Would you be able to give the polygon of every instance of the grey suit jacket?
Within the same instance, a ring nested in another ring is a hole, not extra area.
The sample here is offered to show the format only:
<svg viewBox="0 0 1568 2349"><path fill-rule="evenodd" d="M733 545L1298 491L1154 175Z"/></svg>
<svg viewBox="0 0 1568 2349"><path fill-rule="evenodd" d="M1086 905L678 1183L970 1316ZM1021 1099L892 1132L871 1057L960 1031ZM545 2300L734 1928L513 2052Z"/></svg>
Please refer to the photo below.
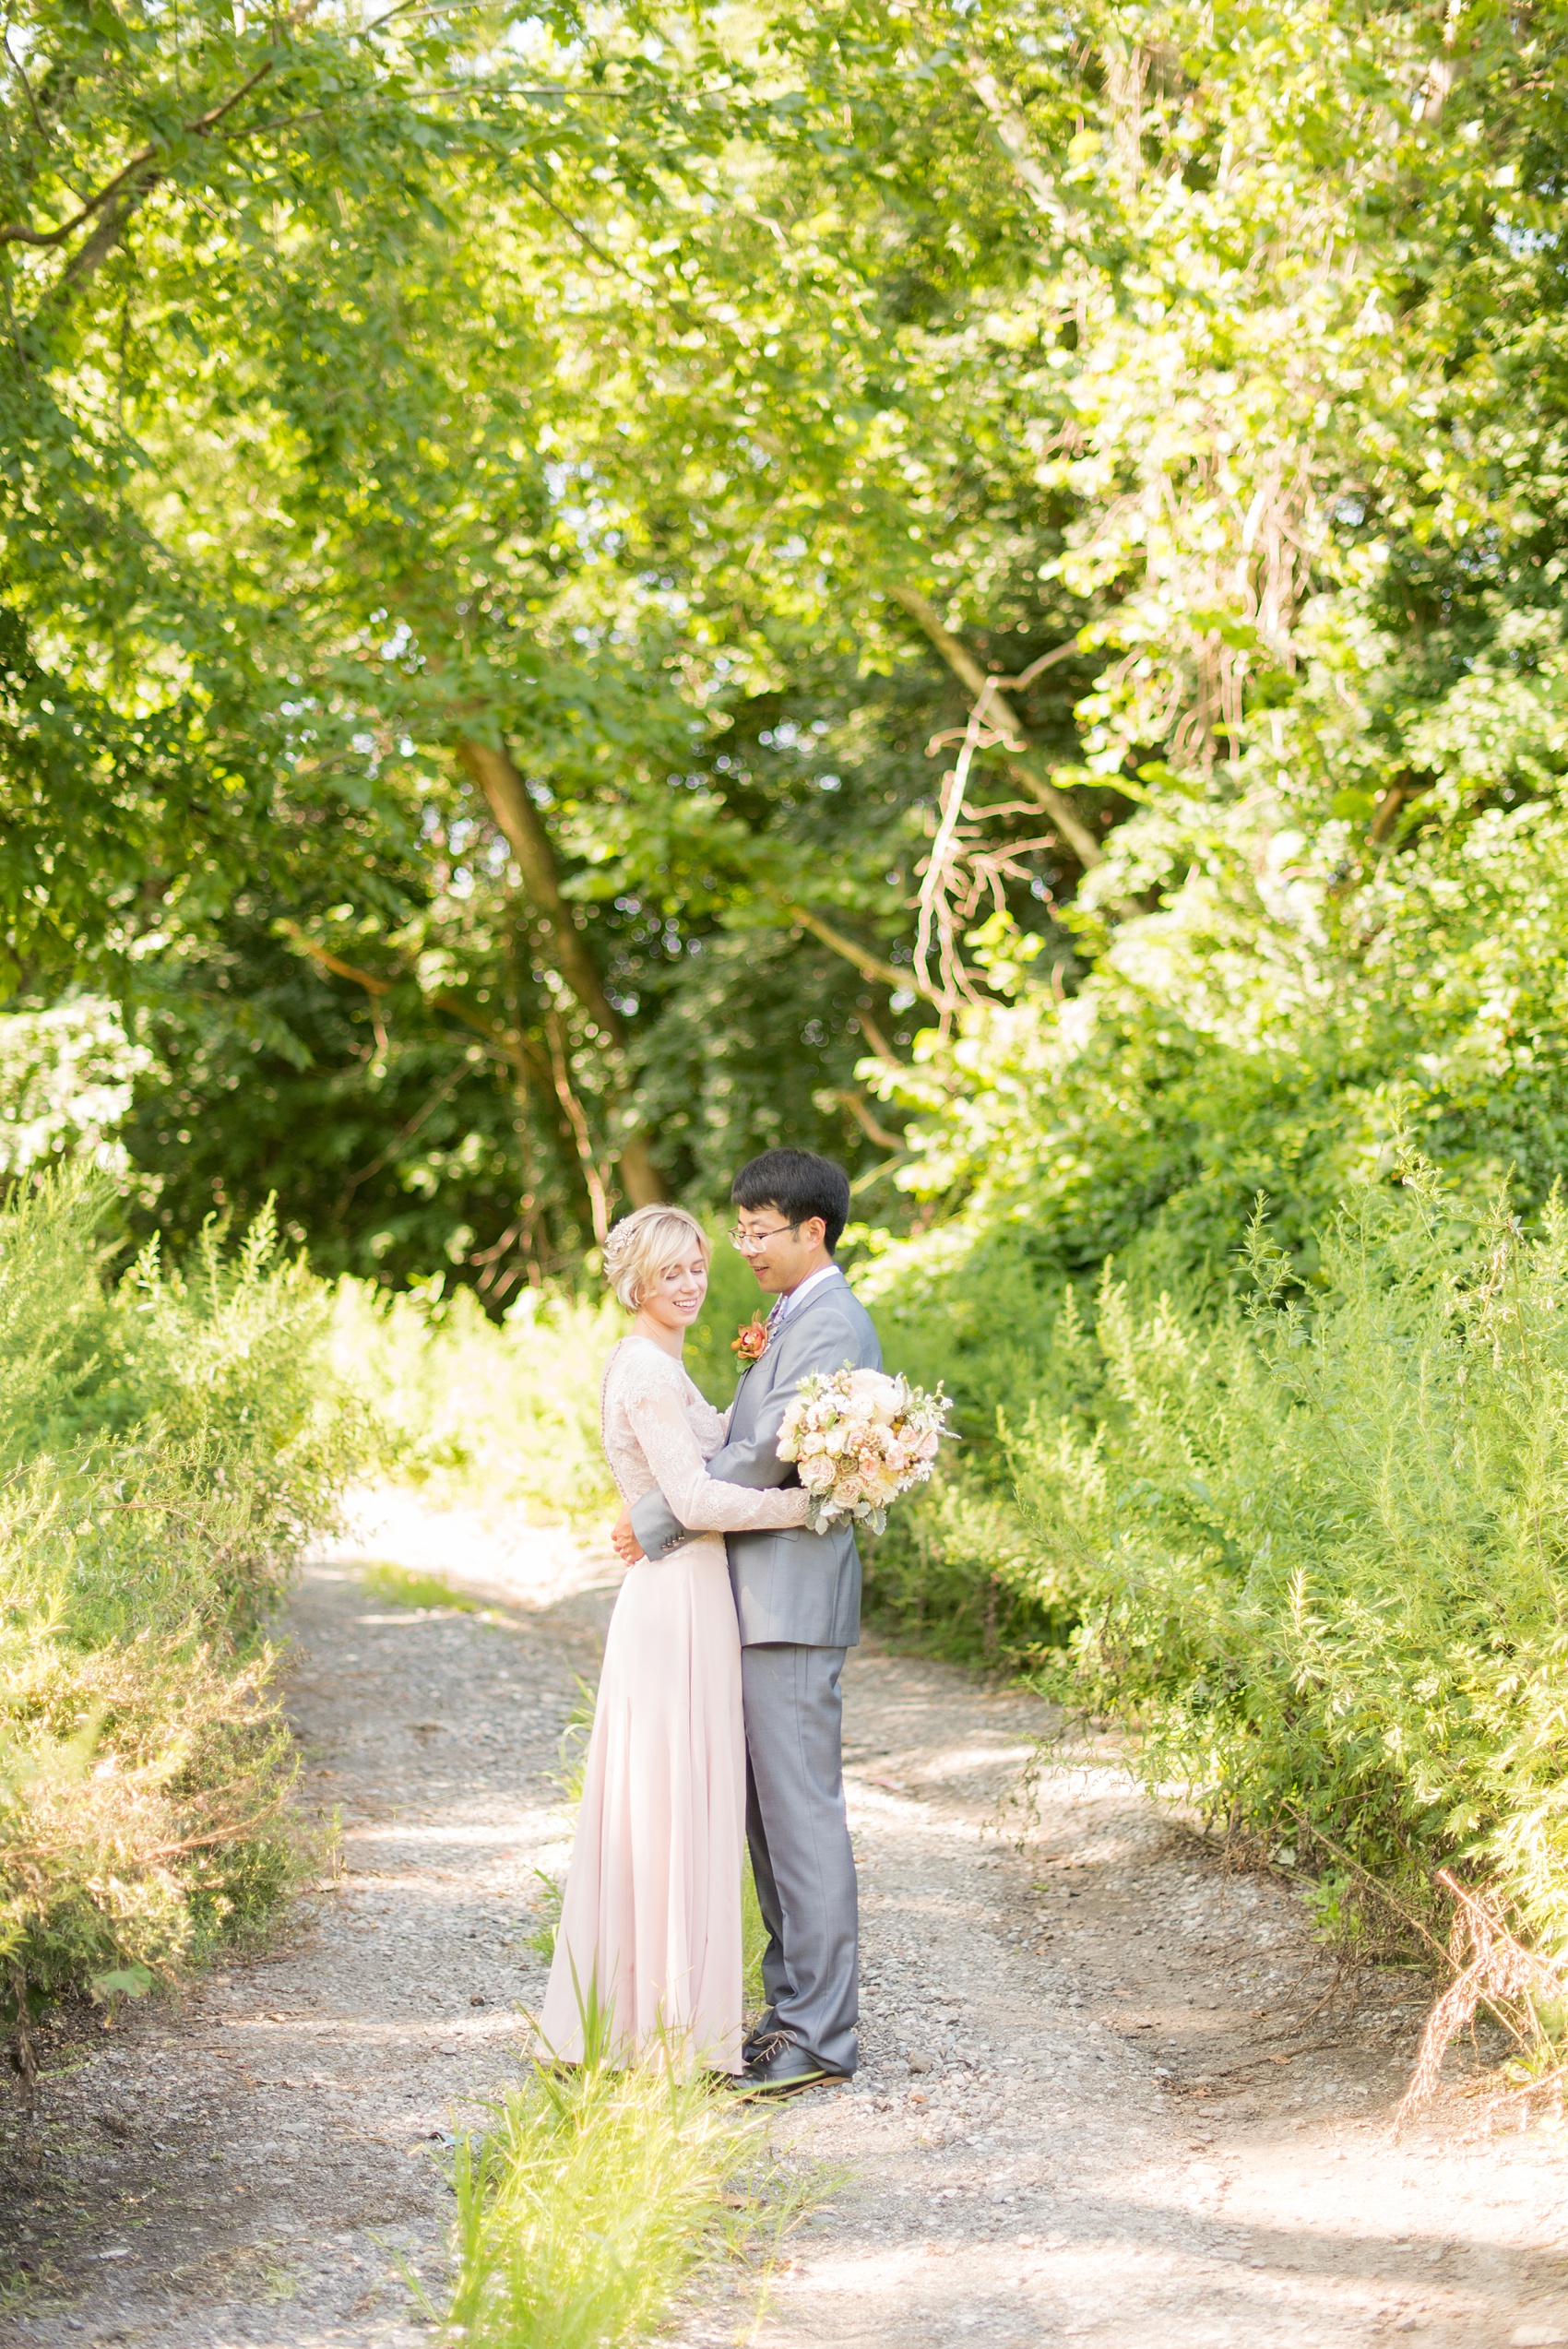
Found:
<svg viewBox="0 0 1568 2349"><path fill-rule="evenodd" d="M873 1323L843 1278L824 1282L790 1315L762 1358L742 1370L725 1444L707 1465L714 1479L758 1489L798 1483L794 1465L778 1460L776 1445L783 1413L803 1376L849 1367L881 1368L881 1353ZM849 1521L839 1521L825 1536L800 1529L731 1533L725 1537L742 1645L776 1643L843 1647L858 1643L861 1566ZM657 1560L689 1538L656 1488L632 1507L631 1522L646 1556Z"/></svg>

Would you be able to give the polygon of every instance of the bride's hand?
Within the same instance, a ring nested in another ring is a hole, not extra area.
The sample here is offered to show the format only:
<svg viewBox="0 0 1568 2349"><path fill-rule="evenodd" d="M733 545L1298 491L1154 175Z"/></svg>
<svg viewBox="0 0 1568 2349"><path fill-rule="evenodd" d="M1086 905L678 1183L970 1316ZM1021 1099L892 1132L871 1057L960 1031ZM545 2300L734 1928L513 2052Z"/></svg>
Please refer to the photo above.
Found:
<svg viewBox="0 0 1568 2349"><path fill-rule="evenodd" d="M645 1554L633 1529L629 1508L624 1512L610 1534L611 1544L625 1565L631 1566L643 1560Z"/></svg>

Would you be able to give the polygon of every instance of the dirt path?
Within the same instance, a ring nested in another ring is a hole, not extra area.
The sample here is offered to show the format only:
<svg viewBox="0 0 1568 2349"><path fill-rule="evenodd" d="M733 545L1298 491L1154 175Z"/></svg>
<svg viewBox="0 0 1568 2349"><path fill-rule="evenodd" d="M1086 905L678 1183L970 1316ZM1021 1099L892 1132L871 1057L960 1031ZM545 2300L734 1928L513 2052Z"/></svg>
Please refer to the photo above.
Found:
<svg viewBox="0 0 1568 2349"><path fill-rule="evenodd" d="M943 1668L862 1651L849 1674L851 1812L863 1874L866 2064L852 2089L803 2099L775 2124L781 2138L841 2168L847 2183L802 2237L762 2330L763 2348L1080 2341L1113 2349L1223 2343L1335 2348L1401 2333L1449 2349L1568 2343L1568 2187L1560 2126L1488 2139L1456 2134L1455 2107L1396 2149L1385 2123L1408 2066L1424 1986L1399 1978L1322 2010L1331 1979L1284 1884L1231 1876L1163 1824L1110 1765L1053 1776L1025 1854L993 1832L1041 1719L1038 1708ZM478 1524L399 1507L365 1548L474 1583L504 1601L482 1617L374 1604L345 1557L312 1569L293 1610L295 1707L317 1797L341 1809L343 1876L303 1912L290 1946L58 2055L35 2122L5 2105L0 2191L8 2284L0 2339L28 2345L120 2341L161 2349L422 2342L414 2279L439 2284L449 2209L441 2141L508 2072L518 2039L515 2007L539 1999L543 1967L527 1943L537 1868L564 1857L549 1774L579 1670L591 1677L615 1582L607 1563L549 1534L504 1544ZM682 2333L690 2349L735 2339L742 2312L722 2293Z"/></svg>
<svg viewBox="0 0 1568 2349"><path fill-rule="evenodd" d="M1335 1977L1283 1881L1227 1873L1194 1840L1173 1832L1112 1765L1063 1770L1046 1780L1026 1852L994 1833L1040 1722L1036 1708L943 1668L866 1655L854 1669L850 1780L864 1917L864 2064L853 2090L799 2104L779 2136L843 2169L849 2183L804 2238L761 2337L766 2349L1081 2341L1108 2349L1180 2349L1209 2343L1344 2349L1397 2333L1448 2349L1568 2343L1568 2182L1562 2124L1483 2138L1458 2094L1396 2147L1389 2131L1430 1994L1423 1977L1387 1972L1331 2000ZM699 2324L693 2344L724 2337Z"/></svg>

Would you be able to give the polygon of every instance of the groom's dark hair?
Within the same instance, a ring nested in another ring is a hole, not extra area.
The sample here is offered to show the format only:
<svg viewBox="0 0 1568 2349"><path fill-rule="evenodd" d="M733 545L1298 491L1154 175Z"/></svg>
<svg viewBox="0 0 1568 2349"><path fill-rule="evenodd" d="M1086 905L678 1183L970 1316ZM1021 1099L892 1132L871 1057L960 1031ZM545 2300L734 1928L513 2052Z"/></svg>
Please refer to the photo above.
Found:
<svg viewBox="0 0 1568 2349"><path fill-rule="evenodd" d="M814 1153L790 1147L768 1150L746 1164L735 1177L731 1189L732 1203L751 1213L771 1206L793 1227L813 1217L821 1217L826 1225L825 1246L832 1256L849 1213L850 1191L848 1175L836 1162Z"/></svg>

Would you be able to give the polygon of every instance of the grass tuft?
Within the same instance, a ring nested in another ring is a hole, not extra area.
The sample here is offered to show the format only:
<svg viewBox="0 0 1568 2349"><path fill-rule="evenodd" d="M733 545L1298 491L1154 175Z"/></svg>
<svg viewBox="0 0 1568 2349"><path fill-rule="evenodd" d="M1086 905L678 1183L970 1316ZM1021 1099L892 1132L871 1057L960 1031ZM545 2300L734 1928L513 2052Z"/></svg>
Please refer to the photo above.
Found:
<svg viewBox="0 0 1568 2349"><path fill-rule="evenodd" d="M469 1613L481 1612L481 1601L450 1584L442 1575L408 1570L392 1563L376 1561L361 1569L360 1580L369 1596L394 1605L423 1610L445 1609Z"/></svg>
<svg viewBox="0 0 1568 2349"><path fill-rule="evenodd" d="M834 2183L769 2158L763 2123L703 2078L686 2080L663 2058L628 2069L613 2069L606 2055L607 2018L595 2012L591 1989L584 2020L588 2061L569 2069L535 2063L521 2084L491 2106L490 2128L458 2148L455 2165L458 2276L445 2319L448 2337L478 2349L612 2349L645 2339L667 2324L683 2296L705 2275L740 2260L761 2287L783 2237Z"/></svg>

